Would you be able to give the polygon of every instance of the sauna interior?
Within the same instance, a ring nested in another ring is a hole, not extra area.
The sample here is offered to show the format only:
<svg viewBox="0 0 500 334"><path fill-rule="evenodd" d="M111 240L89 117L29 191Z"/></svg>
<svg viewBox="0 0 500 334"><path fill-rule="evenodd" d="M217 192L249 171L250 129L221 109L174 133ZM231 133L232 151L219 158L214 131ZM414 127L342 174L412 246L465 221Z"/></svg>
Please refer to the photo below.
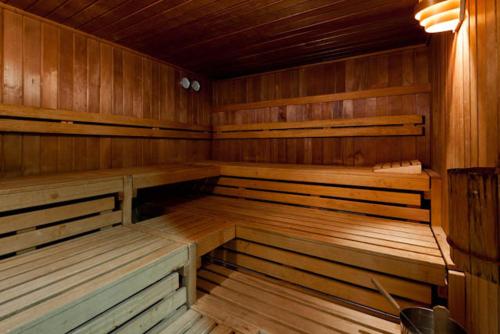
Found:
<svg viewBox="0 0 500 334"><path fill-rule="evenodd" d="M500 332L500 202L499 198L500 136L500 1L494 0L0 0L0 333L209 333L213 334L426 333L496 334ZM382 292L392 295L398 308Z"/></svg>

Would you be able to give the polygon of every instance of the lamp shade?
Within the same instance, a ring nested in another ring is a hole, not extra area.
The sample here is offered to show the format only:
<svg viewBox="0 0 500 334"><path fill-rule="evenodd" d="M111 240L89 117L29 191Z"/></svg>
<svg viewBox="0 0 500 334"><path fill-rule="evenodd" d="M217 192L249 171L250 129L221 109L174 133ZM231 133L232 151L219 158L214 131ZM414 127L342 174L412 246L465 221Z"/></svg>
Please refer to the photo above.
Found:
<svg viewBox="0 0 500 334"><path fill-rule="evenodd" d="M415 18L419 21L420 25L424 27L426 32L431 33L435 33L454 30L458 25L460 21L460 0L421 0L416 7L415 12Z"/></svg>

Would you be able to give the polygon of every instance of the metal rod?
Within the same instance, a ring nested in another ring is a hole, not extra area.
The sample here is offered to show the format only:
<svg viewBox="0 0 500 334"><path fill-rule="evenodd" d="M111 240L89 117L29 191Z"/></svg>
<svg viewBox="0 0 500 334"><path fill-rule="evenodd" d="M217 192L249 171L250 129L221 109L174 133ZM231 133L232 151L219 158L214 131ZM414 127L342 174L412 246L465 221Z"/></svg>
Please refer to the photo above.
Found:
<svg viewBox="0 0 500 334"><path fill-rule="evenodd" d="M399 305L396 301L385 289L378 280L372 277L371 279L372 283L376 286L379 291L395 308L399 312L400 316L404 318L410 325L417 334L422 334L420 330L413 323L401 309Z"/></svg>

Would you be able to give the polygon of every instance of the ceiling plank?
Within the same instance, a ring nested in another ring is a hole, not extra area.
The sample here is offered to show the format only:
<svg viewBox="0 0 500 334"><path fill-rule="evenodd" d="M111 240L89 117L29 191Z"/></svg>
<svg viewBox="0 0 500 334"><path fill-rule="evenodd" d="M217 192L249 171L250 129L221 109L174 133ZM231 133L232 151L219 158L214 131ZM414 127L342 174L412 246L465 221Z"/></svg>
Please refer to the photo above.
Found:
<svg viewBox="0 0 500 334"><path fill-rule="evenodd" d="M313 62L333 60L338 58L423 43L427 36L412 16L417 0L213 0L0 0L0 1L120 44L155 57L214 78L222 78L307 64Z"/></svg>

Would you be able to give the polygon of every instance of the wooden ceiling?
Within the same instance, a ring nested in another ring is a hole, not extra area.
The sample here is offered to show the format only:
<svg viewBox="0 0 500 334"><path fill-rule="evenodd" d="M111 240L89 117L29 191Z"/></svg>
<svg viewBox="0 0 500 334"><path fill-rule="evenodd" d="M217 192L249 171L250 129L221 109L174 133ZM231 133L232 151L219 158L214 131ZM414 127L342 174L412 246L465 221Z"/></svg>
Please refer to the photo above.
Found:
<svg viewBox="0 0 500 334"><path fill-rule="evenodd" d="M14 6L123 45L197 72L203 73L213 78L222 78L335 59L347 56L416 44L424 42L426 37L411 14L417 0L0 0Z"/></svg>

